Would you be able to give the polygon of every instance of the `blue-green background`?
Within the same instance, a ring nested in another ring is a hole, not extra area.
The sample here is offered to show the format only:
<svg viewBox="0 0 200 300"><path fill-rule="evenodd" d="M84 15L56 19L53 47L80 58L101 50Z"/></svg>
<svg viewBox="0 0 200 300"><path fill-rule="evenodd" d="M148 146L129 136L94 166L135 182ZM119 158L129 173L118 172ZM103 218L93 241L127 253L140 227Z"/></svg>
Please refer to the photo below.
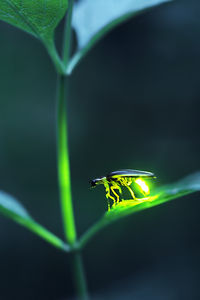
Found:
<svg viewBox="0 0 200 300"><path fill-rule="evenodd" d="M72 185L77 229L79 235L100 218L105 211L107 206L103 186L89 191L89 180L116 170L126 168L146 170L154 172L157 177L155 184L159 185L172 182L200 169L200 82L200 5L198 0L182 0L162 5L143 14L117 28L105 37L85 58L76 69L71 79L71 96L68 100L69 133ZM12 194L21 201L35 219L60 237L64 238L62 226L57 183L56 154L55 110L56 74L49 58L40 42L29 35L3 22L0 22L0 189ZM105 229L92 239L83 252L83 257L90 290L96 299L177 300L199 299L200 251L199 233L200 229L200 208L199 199L200 195L197 193L136 214L118 222ZM0 220L0 298L4 300L46 300L63 300L72 298L73 292L69 258L27 230L2 216ZM57 32L58 45L61 33ZM58 29L62 32L62 23Z"/></svg>

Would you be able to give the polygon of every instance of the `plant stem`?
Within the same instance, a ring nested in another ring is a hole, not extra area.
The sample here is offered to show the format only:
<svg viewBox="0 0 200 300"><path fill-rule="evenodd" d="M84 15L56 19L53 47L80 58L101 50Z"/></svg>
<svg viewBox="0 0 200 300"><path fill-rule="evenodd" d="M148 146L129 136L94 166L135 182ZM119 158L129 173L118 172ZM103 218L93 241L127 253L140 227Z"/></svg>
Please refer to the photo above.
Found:
<svg viewBox="0 0 200 300"><path fill-rule="evenodd" d="M58 95L57 93L58 101L58 168L58 172L60 191L61 203L64 227L66 238L70 247L71 253L70 253L72 260L72 269L75 287L76 292L79 300L89 300L87 289L85 274L83 268L80 252L76 250L76 245L77 241L75 224L72 200L71 193L70 170L68 143L67 128L66 101L66 97L68 100L69 90L69 76L65 77L66 71L65 75L59 75L58 82ZM66 18L65 27L63 41L63 63L65 71L67 69L70 54L71 46L71 21L73 6L73 0L70 0Z"/></svg>
<svg viewBox="0 0 200 300"><path fill-rule="evenodd" d="M84 300L88 300L89 298L86 285L86 281L81 259L80 253L76 251L75 246L77 241L76 238L76 232L74 216L72 201L71 192L70 171L69 156L67 134L67 128L66 105L66 86L67 88L67 93L69 90L69 77L67 77L60 75L58 82L58 172L60 191L61 203L63 219L65 233L67 241L70 246L72 259L72 269L74 276L74 281L77 295L79 299Z"/></svg>
<svg viewBox="0 0 200 300"><path fill-rule="evenodd" d="M69 78L59 74L58 83L58 106L57 110L58 116L57 114L58 133L57 131L58 139L57 145L58 157L58 174L60 191L61 203L63 217L64 229L66 238L70 246L73 246L76 241L76 232L73 209L71 193L70 170L69 156L68 145L67 124L66 109L66 85L69 80Z"/></svg>
<svg viewBox="0 0 200 300"><path fill-rule="evenodd" d="M79 300L89 300L89 297L87 289L86 280L82 262L82 259L80 253L77 251L70 253L71 259L73 276L74 280L74 283L77 294Z"/></svg>
<svg viewBox="0 0 200 300"><path fill-rule="evenodd" d="M66 72L64 64L60 58L55 47L55 45L53 41L51 42L50 40L50 42L43 39L42 41L46 48L48 53L51 58L58 73L58 74L63 75L65 75L65 71Z"/></svg>

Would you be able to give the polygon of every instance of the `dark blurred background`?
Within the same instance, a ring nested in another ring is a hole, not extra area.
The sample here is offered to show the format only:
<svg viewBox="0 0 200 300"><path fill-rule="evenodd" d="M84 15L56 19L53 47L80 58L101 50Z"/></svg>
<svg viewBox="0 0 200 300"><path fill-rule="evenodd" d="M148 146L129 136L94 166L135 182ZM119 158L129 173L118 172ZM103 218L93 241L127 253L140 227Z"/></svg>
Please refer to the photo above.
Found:
<svg viewBox="0 0 200 300"><path fill-rule="evenodd" d="M199 135L200 121L199 113L200 109L200 4L198 0L183 0L168 3L152 9L123 24L107 35L85 58L77 67L71 79L71 95L68 101L69 132L72 184L76 222L79 236L103 215L107 207L104 188L100 187L90 191L88 180L107 174L112 171L127 168L153 171L157 175L156 186L172 182L200 169L200 139ZM1 21L0 23L0 189L11 194L21 201L35 219L60 237L64 238L62 227L57 181L56 156L55 108L56 74L49 58L40 42L29 35ZM89 288L94 299L179 300L200 299L199 281L200 271L200 242L199 238L200 222L200 195L196 193L133 215L114 224L98 233L85 248L83 255ZM64 300L73 298L73 288L68 257L32 233L2 216L0 220L0 298L4 300L46 300ZM62 23L57 33L58 45L62 29Z"/></svg>

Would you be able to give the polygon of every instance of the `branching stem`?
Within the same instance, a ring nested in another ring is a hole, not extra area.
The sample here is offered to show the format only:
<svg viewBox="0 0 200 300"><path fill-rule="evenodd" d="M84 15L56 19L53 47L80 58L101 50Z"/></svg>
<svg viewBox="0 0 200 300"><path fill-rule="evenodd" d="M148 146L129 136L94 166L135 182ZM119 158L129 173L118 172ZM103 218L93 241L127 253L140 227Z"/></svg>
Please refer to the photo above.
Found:
<svg viewBox="0 0 200 300"><path fill-rule="evenodd" d="M57 108L57 142L58 164L58 174L62 212L65 235L71 251L70 256L71 256L73 277L77 296L79 300L89 300L89 297L87 289L85 273L84 273L80 250L76 248L77 242L77 238L74 215L71 191L70 170L69 150L68 141L67 114L66 99L69 100L69 76L64 76L67 75L63 73L59 73L58 79L57 96L58 107ZM62 64L66 71L68 64L70 55L71 43L71 21L73 5L73 0L71 0L69 4L66 20L63 41L63 60Z"/></svg>
<svg viewBox="0 0 200 300"><path fill-rule="evenodd" d="M67 241L70 246L73 246L76 241L76 232L73 209L71 193L70 170L68 141L67 128L66 101L66 85L68 92L69 82L69 78L59 74L58 85L58 91L57 96L58 100L57 117L57 135L58 169L58 173L60 192L62 213L63 217L64 229Z"/></svg>

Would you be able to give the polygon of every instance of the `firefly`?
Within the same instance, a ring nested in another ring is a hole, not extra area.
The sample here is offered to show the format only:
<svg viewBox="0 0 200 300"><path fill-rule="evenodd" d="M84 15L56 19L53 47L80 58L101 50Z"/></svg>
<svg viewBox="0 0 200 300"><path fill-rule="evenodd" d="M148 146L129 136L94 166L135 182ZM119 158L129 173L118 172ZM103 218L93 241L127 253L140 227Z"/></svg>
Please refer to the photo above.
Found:
<svg viewBox="0 0 200 300"><path fill-rule="evenodd" d="M121 186L122 186L126 187L129 191L131 195L134 200L137 200L133 191L130 185L134 182L139 185L140 189L140 192L144 195L146 195L150 193L148 185L147 185L143 179L149 179L156 178L154 174L150 172L146 171L135 170L127 169L123 169L125 170L121 170L112 172L106 176L103 176L90 181L92 189L98 185L103 184L105 188L106 192L106 197L108 200L108 210L110 210L110 205L109 198L113 200L113 205L119 203L120 198L116 191L118 191L122 195L122 191ZM110 194L111 190L115 197L114 197Z"/></svg>

